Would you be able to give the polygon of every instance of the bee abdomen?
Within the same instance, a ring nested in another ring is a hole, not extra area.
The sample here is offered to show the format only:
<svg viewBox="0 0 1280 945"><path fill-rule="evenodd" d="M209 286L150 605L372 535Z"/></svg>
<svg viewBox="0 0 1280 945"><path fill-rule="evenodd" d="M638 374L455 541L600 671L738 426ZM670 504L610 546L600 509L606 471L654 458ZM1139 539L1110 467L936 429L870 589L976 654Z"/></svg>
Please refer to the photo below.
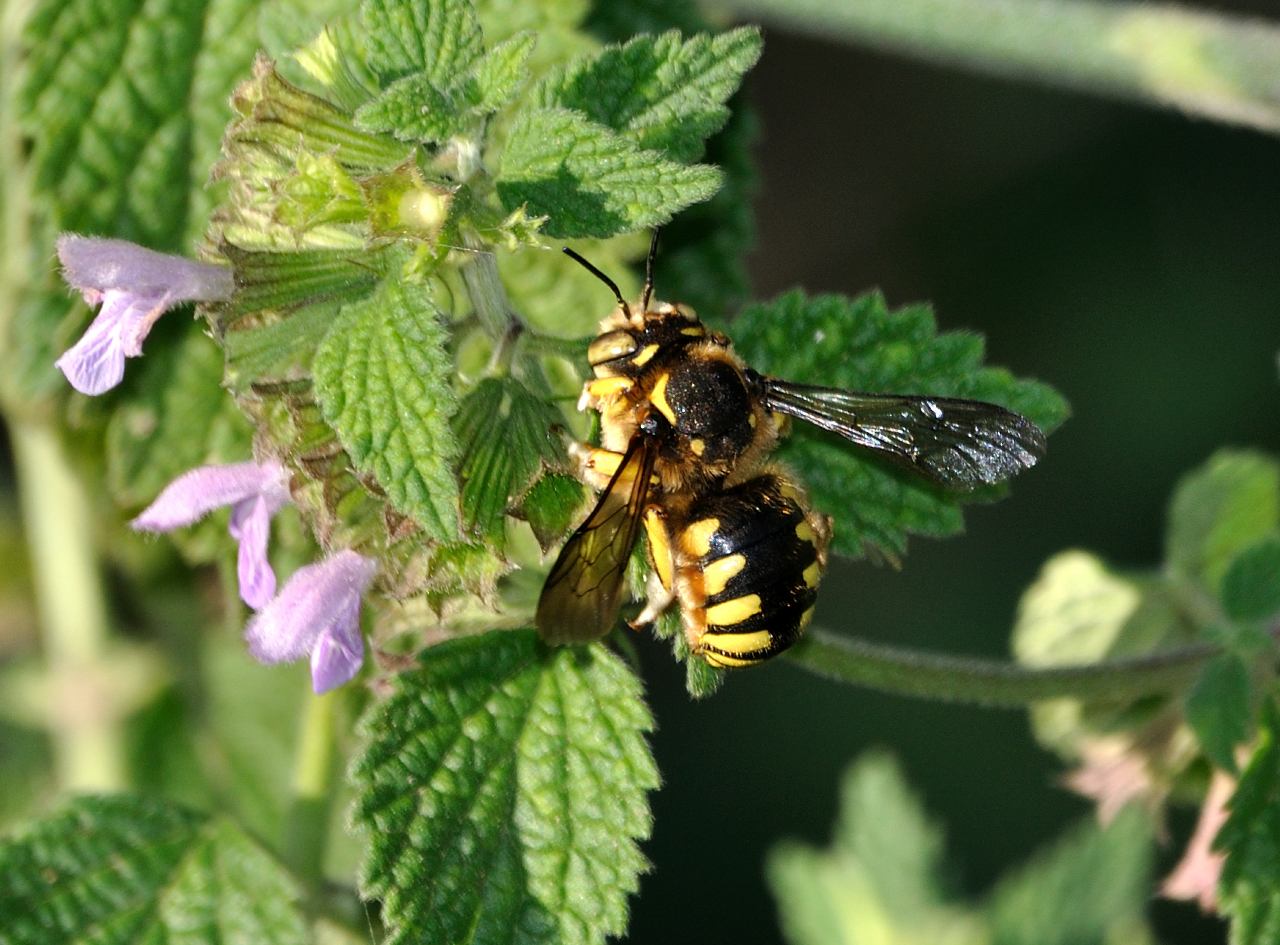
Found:
<svg viewBox="0 0 1280 945"><path fill-rule="evenodd" d="M799 638L810 619L825 557L813 525L813 516L796 490L777 474L765 474L701 501L692 509L680 538L686 624L695 653L715 666L741 666L761 661L784 651Z"/></svg>

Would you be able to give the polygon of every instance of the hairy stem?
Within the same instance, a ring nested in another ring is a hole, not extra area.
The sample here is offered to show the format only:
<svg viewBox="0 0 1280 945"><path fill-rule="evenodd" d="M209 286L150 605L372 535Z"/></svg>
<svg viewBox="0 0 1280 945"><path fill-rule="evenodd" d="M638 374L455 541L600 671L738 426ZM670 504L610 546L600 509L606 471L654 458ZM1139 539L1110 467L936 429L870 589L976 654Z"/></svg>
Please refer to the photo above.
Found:
<svg viewBox="0 0 1280 945"><path fill-rule="evenodd" d="M478 251L467 265L462 267L461 272L473 309L487 335L496 342L500 342L513 331L513 326L523 326L522 321L512 307L499 277L495 258L492 252Z"/></svg>
<svg viewBox="0 0 1280 945"><path fill-rule="evenodd" d="M1001 707L1019 707L1054 698L1107 699L1122 700L1183 689L1193 680L1203 664L1220 650L1210 644L1198 644L1147 655L1097 663L1036 669L1002 661L950 656L868 642L814 629L787 654L799 665L828 678L898 694Z"/></svg>
<svg viewBox="0 0 1280 945"><path fill-rule="evenodd" d="M1273 132L1280 130L1280 27L1261 20L1198 11L1167 4L1102 2L1098 0L862 0L844 3L827 0L729 0L737 10L823 36L835 36L988 71L1076 87L1144 103L1176 107L1196 115Z"/></svg>
<svg viewBox="0 0 1280 945"><path fill-rule="evenodd" d="M300 728L293 775L292 800L285 824L283 842L283 858L296 874L314 889L322 878L330 818L335 757L334 744L334 715L336 695L332 693L318 695L310 691L310 679L308 675L308 692Z"/></svg>
<svg viewBox="0 0 1280 945"><path fill-rule="evenodd" d="M49 666L52 712L51 723L59 783L65 791L100 791L121 789L126 783L123 743L111 681L104 665L109 633L104 593L91 536L91 509L83 487L70 468L53 431L44 424L11 419L10 428L20 496L34 574L44 652Z"/></svg>

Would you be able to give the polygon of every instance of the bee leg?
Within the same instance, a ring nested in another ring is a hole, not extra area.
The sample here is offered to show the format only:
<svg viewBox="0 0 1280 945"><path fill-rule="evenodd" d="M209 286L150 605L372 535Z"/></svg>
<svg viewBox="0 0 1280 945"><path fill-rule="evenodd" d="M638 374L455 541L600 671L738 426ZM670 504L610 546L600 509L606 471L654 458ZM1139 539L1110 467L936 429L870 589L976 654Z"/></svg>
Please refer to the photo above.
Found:
<svg viewBox="0 0 1280 945"><path fill-rule="evenodd" d="M568 450L570 458L578 468L581 479L598 491L606 488L622 462L624 454L577 442L569 443Z"/></svg>
<svg viewBox="0 0 1280 945"><path fill-rule="evenodd" d="M651 569L646 588L647 599L645 608L629 625L632 629L639 630L653 623L670 605L674 599L674 561L664 510L654 504L645 509L644 522Z"/></svg>
<svg viewBox="0 0 1280 945"><path fill-rule="evenodd" d="M585 382L576 407L580 412L596 408L602 401L617 396L633 387L633 381L627 377L615 376L617 377L594 378Z"/></svg>

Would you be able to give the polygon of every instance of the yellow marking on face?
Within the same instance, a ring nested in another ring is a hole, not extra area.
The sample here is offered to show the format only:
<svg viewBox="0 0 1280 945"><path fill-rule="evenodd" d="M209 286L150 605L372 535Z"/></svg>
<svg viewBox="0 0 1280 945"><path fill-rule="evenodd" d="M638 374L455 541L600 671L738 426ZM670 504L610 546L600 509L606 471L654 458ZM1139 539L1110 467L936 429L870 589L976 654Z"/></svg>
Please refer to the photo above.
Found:
<svg viewBox="0 0 1280 945"><path fill-rule="evenodd" d="M806 568L803 573L803 579L807 587L812 588L816 588L820 581L822 573L822 567L820 562L816 560Z"/></svg>
<svg viewBox="0 0 1280 945"><path fill-rule="evenodd" d="M681 334L692 337L702 337L705 333L705 329L701 326L689 326L681 329Z"/></svg>
<svg viewBox="0 0 1280 945"><path fill-rule="evenodd" d="M598 400L602 400L627 390L633 385L633 381L627 377L615 376L613 377L597 378L587 382L586 388L589 395Z"/></svg>
<svg viewBox="0 0 1280 945"><path fill-rule="evenodd" d="M758 659L747 659L739 658L704 650L699 654L711 666L719 668L734 668L752 665L762 661Z"/></svg>
<svg viewBox="0 0 1280 945"><path fill-rule="evenodd" d="M814 611L814 607L812 606L802 613L798 626L801 631L806 628L812 620Z"/></svg>
<svg viewBox="0 0 1280 945"><path fill-rule="evenodd" d="M710 552L711 540L720 527L720 520L716 518L707 518L691 524L683 531L680 539L683 550L690 556L698 558L704 557Z"/></svg>
<svg viewBox="0 0 1280 945"><path fill-rule="evenodd" d="M588 360L594 366L629 354L637 348L637 341L630 333L622 330L616 330L601 335L591 342L588 348Z"/></svg>
<svg viewBox="0 0 1280 945"><path fill-rule="evenodd" d="M666 387L669 380L669 374L663 373L655 382L649 398L654 407L674 426L677 422L676 416L666 398Z"/></svg>
<svg viewBox="0 0 1280 945"><path fill-rule="evenodd" d="M725 588L731 579L742 571L746 564L746 557L742 554L734 554L717 560L706 566L703 571L705 595L709 597L721 593Z"/></svg>
<svg viewBox="0 0 1280 945"><path fill-rule="evenodd" d="M715 605L706 609L706 620L708 625L725 626L735 625L761 612L761 597L757 594L750 594Z"/></svg>
<svg viewBox="0 0 1280 945"><path fill-rule="evenodd" d="M771 634L767 629L752 632L735 634L709 632L703 635L701 646L711 647L718 651L717 655L726 654L741 657L768 647L771 642Z"/></svg>
<svg viewBox="0 0 1280 945"><path fill-rule="evenodd" d="M796 537L801 541L813 544L815 535L811 526L807 520L801 522L796 526L795 533Z"/></svg>
<svg viewBox="0 0 1280 945"><path fill-rule="evenodd" d="M662 514L657 508L651 508L646 511L644 522L652 564L665 590L670 590L672 586L674 565L668 534Z"/></svg>
<svg viewBox="0 0 1280 945"><path fill-rule="evenodd" d="M748 418L748 422L750 427L754 430L757 426L758 421L755 413L751 413Z"/></svg>
<svg viewBox="0 0 1280 945"><path fill-rule="evenodd" d="M695 438L690 441L690 447L696 456L702 456L705 451L705 441L700 438Z"/></svg>
<svg viewBox="0 0 1280 945"><path fill-rule="evenodd" d="M632 359L632 363L638 367L642 367L650 361L659 350L658 344L650 344L641 349Z"/></svg>

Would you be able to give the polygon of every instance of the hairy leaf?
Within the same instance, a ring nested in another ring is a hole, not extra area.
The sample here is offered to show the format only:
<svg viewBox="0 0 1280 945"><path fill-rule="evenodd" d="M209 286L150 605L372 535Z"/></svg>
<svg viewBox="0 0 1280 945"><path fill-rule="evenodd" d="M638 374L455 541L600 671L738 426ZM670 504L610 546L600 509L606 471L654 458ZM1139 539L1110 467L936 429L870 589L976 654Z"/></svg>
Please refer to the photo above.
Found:
<svg viewBox="0 0 1280 945"><path fill-rule="evenodd" d="M369 66L385 80L390 81L410 74L421 73L437 88L446 87L454 76L468 72L483 52L483 42L479 24L470 0L366 0L362 7Z"/></svg>
<svg viewBox="0 0 1280 945"><path fill-rule="evenodd" d="M1246 739L1251 721L1250 681L1248 671L1242 659L1234 653L1222 653L1206 664L1186 698L1186 718L1196 735L1204 752L1213 763L1231 773L1235 773L1234 748Z"/></svg>
<svg viewBox="0 0 1280 945"><path fill-rule="evenodd" d="M563 459L563 448L550 430L559 420L559 412L514 379L489 378L481 382L462 402L452 424L462 452L459 468L463 526L476 535L502 547L505 515L527 490L545 462L556 463Z"/></svg>
<svg viewBox="0 0 1280 945"><path fill-rule="evenodd" d="M313 365L316 391L325 415L359 470L372 475L397 510L415 520L430 536L445 539L457 536L458 487L451 468L458 450L449 424L456 406L449 380L453 364L445 349L446 333L430 295L420 285L389 277L369 299L346 306L316 353Z"/></svg>
<svg viewBox="0 0 1280 945"><path fill-rule="evenodd" d="M577 519L586 499L585 487L575 478L561 474L550 474L542 476L525 495L518 514L529 523L543 551L547 551L565 535Z"/></svg>
<svg viewBox="0 0 1280 945"><path fill-rule="evenodd" d="M1048 433L1067 417L1067 405L1051 388L1034 381L1019 380L1002 370L982 366L983 344L979 336L958 332L938 334L929 308L917 304L891 313L882 296L875 292L852 299L834 296L808 297L795 290L769 302L749 306L732 325L739 352L755 370L798 382L863 391L964 397L990 401L1026 415ZM962 529L961 503L991 496L992 489L970 494L947 492L911 475L891 468L833 436L798 422L779 455L801 473L819 508L835 516L834 550L855 557L872 548L895 556L904 551L910 533L944 537Z"/></svg>
<svg viewBox="0 0 1280 945"><path fill-rule="evenodd" d="M542 108L524 112L511 129L497 182L500 198L510 211L525 204L530 214L548 216L545 232L554 236L607 236L664 223L678 210L711 197L721 185L721 173L711 166L678 164L662 157L659 153L642 150L628 139L566 108Z"/></svg>
<svg viewBox="0 0 1280 945"><path fill-rule="evenodd" d="M1222 579L1220 593L1224 609L1231 619L1241 621L1264 620L1280 612L1280 538L1273 534L1243 549L1231 562Z"/></svg>
<svg viewBox="0 0 1280 945"><path fill-rule="evenodd" d="M1244 548L1274 531L1280 523L1280 466L1271 458L1258 453L1224 450L1216 454L1202 467L1184 478L1178 485L1171 504L1166 540L1166 559L1172 571L1179 576L1199 582L1207 590L1215 593L1230 562Z"/></svg>
<svg viewBox="0 0 1280 945"><path fill-rule="evenodd" d="M1254 751L1229 805L1230 814L1214 842L1215 849L1225 854L1219 885L1219 904L1224 914L1232 919L1231 940L1235 945L1270 945L1280 936L1280 749L1275 742L1280 720L1274 701L1268 700L1264 706Z"/></svg>
<svg viewBox="0 0 1280 945"><path fill-rule="evenodd" d="M627 904L645 863L636 845L651 829L646 795L659 781L643 735L653 726L634 675L601 645L547 649L532 630L498 631L438 645L422 653L420 667L397 676L393 695L370 713L363 726L366 746L354 770L359 792L354 816L370 837L362 878L366 894L382 898L389 943L511 940L524 943L592 943L625 931Z"/></svg>
<svg viewBox="0 0 1280 945"><path fill-rule="evenodd" d="M28 66L22 91L25 122L33 137L32 165L35 188L54 210L57 229L122 236L161 250L184 250L203 229L213 196L205 186L226 122L226 100L236 79L247 69L258 46L255 11L260 0L162 0L158 3L104 6L96 0L38 3L27 27Z"/></svg>
<svg viewBox="0 0 1280 945"><path fill-rule="evenodd" d="M713 36L702 34L683 40L674 29L659 36L639 36L626 43L577 59L549 73L535 90L535 100L545 107L571 108L631 139L641 148L660 151L673 160L684 162L696 160L703 154L705 139L723 127L730 114L725 103L760 56L762 42L758 28L743 27Z"/></svg>
<svg viewBox="0 0 1280 945"><path fill-rule="evenodd" d="M0 845L0 938L15 945L61 945L158 942L231 941L286 945L310 940L297 907L298 894L291 880L261 848L228 820L197 813L151 798L122 795L82 797Z"/></svg>
<svg viewBox="0 0 1280 945"><path fill-rule="evenodd" d="M525 64L533 47L534 36L526 33L513 37L477 59L470 70L450 77L446 86L437 85L426 72L417 72L394 81L385 91L356 112L357 124L366 130L388 133L403 141L419 140L441 142L466 131L484 117L496 111L511 98L525 77Z"/></svg>
<svg viewBox="0 0 1280 945"><path fill-rule="evenodd" d="M1078 827L1025 868L1000 883L993 894L990 910L992 925L991 945L1073 945L1090 942L1143 940L1141 918L1148 895L1153 856L1152 829L1144 813L1132 806L1122 811L1105 831L1090 823Z"/></svg>

